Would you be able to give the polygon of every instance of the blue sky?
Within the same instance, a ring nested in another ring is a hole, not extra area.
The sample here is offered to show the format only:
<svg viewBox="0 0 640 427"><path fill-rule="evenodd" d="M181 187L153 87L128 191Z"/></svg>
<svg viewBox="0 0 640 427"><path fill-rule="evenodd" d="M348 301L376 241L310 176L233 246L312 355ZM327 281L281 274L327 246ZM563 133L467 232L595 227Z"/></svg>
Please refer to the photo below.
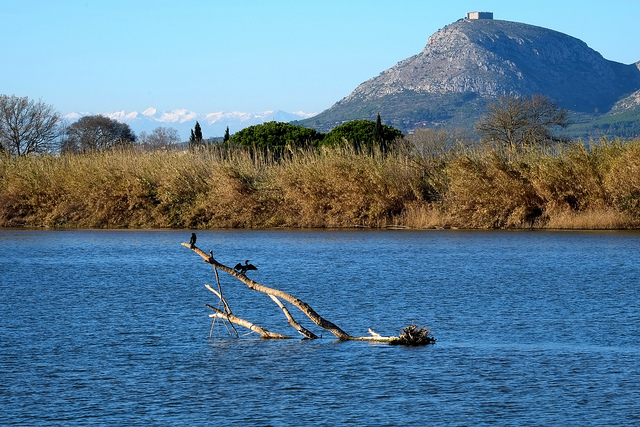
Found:
<svg viewBox="0 0 640 427"><path fill-rule="evenodd" d="M41 99L63 113L82 112L142 111L151 106L161 111L184 108L198 112L231 111L258 112L272 110L320 112L347 95L359 84L423 49L429 36L442 27L462 17L469 11L493 11L495 18L528 23L553 29L581 39L608 59L629 64L640 60L640 0L540 0L533 2L512 1L340 0L202 1L122 0L0 0L0 33L2 65L0 69L0 93Z"/></svg>

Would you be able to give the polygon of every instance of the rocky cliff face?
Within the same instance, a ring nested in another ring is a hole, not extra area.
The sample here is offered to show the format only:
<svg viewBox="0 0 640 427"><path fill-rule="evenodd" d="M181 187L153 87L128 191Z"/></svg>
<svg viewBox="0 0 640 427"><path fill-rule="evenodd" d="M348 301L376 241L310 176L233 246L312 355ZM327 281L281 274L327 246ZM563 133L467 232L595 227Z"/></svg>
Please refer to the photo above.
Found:
<svg viewBox="0 0 640 427"><path fill-rule="evenodd" d="M622 99L615 104L610 113L613 114L619 114L627 111L636 109L640 108L640 90L639 90Z"/></svg>
<svg viewBox="0 0 640 427"><path fill-rule="evenodd" d="M626 112L636 111L640 110L640 89L630 95L619 100L613 107L610 112L611 116L612 115L620 114ZM640 61L635 63L636 67L640 70Z"/></svg>
<svg viewBox="0 0 640 427"><path fill-rule="evenodd" d="M496 20L460 20L443 28L431 36L422 52L401 62L357 87L351 94L311 120L319 128L330 127L341 121L362 118L373 119L379 111L392 124L406 130L417 125L477 119L487 101L501 95L520 95L543 94L563 107L576 112L595 114L608 112L617 101L640 89L640 63L627 65L607 60L580 40L553 30L515 22Z"/></svg>

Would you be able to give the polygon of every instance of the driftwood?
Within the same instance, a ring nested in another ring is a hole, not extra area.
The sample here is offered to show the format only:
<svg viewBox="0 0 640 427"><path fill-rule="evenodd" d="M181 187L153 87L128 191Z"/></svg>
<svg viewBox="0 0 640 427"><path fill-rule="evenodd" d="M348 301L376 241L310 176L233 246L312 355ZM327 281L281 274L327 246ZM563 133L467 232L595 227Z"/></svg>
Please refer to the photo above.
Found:
<svg viewBox="0 0 640 427"><path fill-rule="evenodd" d="M190 249L203 258L205 262L211 264L214 268L218 285L218 290L208 285L204 285L218 297L223 304L224 310L204 304L215 312L209 316L215 319L221 319L246 328L259 334L264 339L280 339L292 337L269 331L253 323L233 315L227 302L223 297L218 275L218 269L234 277L245 284L250 289L267 294L279 307L283 312L289 324L307 339L314 339L318 337L295 321L288 309L283 304L281 300L288 302L301 311L318 326L330 332L342 341L362 341L383 342L391 344L412 345L434 344L436 339L430 336L430 330L423 327L417 330L417 325L411 325L403 330L401 336L382 336L369 328L370 336L352 336L333 323L321 316L306 303L290 294L283 291L262 285L248 278L243 270L237 270L222 264L214 259L212 251L207 254L192 243L182 243L182 245Z"/></svg>
<svg viewBox="0 0 640 427"><path fill-rule="evenodd" d="M436 339L430 335L431 331L424 327L419 327L413 323L407 327L402 329L402 333L400 335L397 339L390 342L390 344L395 345L420 346L430 344L435 344Z"/></svg>

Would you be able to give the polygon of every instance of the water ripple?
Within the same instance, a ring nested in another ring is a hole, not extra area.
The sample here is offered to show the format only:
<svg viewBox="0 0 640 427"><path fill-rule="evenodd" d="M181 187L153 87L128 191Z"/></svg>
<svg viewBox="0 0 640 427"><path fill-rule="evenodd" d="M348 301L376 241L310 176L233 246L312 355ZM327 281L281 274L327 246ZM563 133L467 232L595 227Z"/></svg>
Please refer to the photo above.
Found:
<svg viewBox="0 0 640 427"><path fill-rule="evenodd" d="M421 349L356 342L339 342L325 332L320 340L261 341L254 335L232 340L223 326L217 325L209 339L209 311L202 303L214 301L202 285L215 282L210 269L179 244L190 235L183 231L74 231L56 232L0 230L0 404L0 425L120 425L173 424L206 425L217 423L244 425L458 425L509 424L632 425L640 422L640 283L640 234L623 232L414 232L322 231L198 232L198 242L211 246L225 264L249 258L260 268L252 276L259 282L286 290L309 302L319 313L356 335L371 327L382 334L394 334L412 321L431 327L439 342ZM269 299L224 279L225 292L235 312L275 330L291 334L282 315ZM320 333L314 325L294 313L305 326Z"/></svg>

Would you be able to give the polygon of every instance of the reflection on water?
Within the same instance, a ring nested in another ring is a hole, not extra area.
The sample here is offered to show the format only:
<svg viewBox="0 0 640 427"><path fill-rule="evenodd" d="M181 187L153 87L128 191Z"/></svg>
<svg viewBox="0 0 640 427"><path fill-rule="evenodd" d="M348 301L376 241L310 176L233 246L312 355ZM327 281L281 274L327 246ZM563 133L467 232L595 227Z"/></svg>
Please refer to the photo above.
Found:
<svg viewBox="0 0 640 427"><path fill-rule="evenodd" d="M352 335L365 334L369 326L381 334L395 334L412 321L431 327L438 341L434 346L413 349L358 342L340 343L292 310L297 321L325 338L314 341L261 341L254 335L232 340L222 325L216 326L210 339L207 303L217 303L203 285L216 283L210 267L179 243L189 239L190 231L49 231L1 230L0 235L0 424L182 424L333 425L340 423L395 425L430 423L448 425L492 423L521 424L637 425L640 415L640 266L640 234L629 232L301 231L199 231L198 246L229 266L249 258L259 269L248 274L258 282L293 293ZM267 297L221 276L225 294L235 314L276 331L293 334L279 309Z"/></svg>

